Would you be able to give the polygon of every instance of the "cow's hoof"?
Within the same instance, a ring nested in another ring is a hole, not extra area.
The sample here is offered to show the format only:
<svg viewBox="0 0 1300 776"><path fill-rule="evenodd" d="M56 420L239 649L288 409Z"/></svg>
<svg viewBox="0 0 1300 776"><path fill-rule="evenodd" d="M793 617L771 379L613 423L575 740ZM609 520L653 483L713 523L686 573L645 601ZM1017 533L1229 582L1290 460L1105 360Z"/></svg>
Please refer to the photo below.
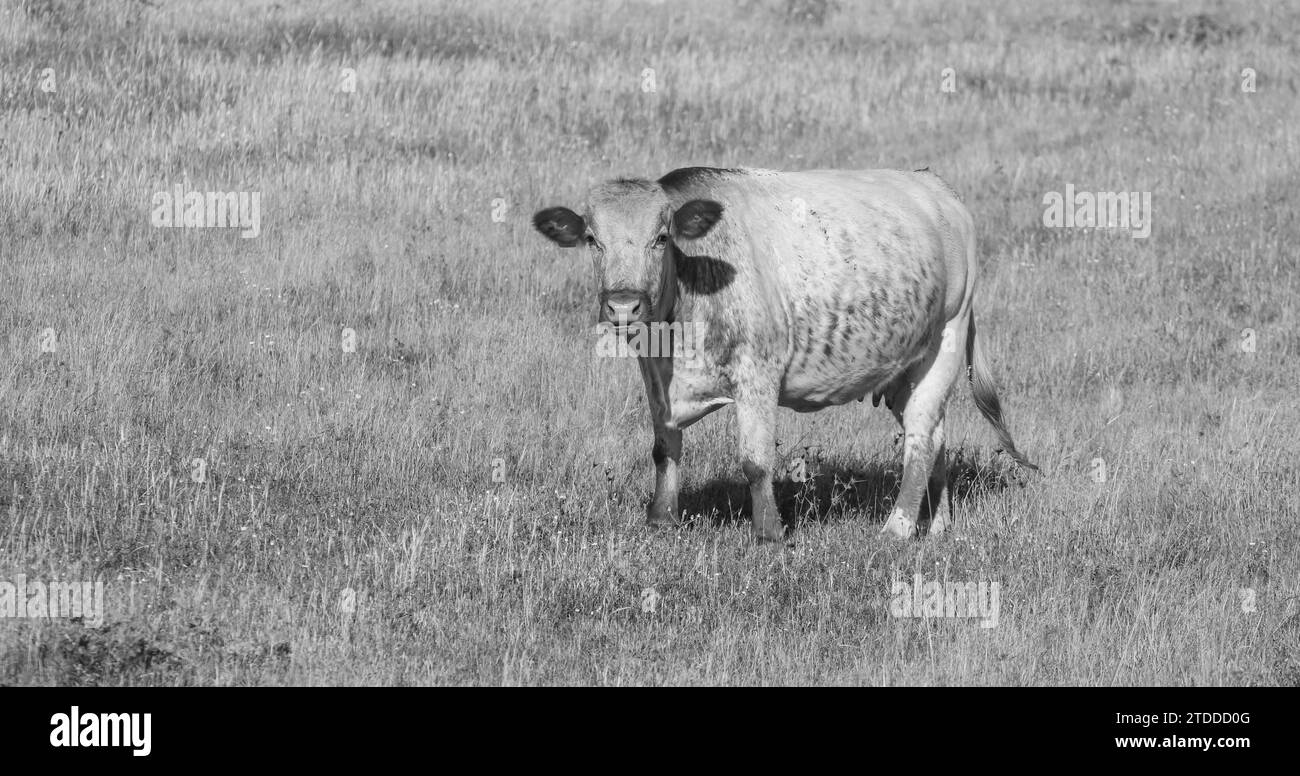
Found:
<svg viewBox="0 0 1300 776"><path fill-rule="evenodd" d="M885 534L897 539L904 540L912 538L915 534L916 530L916 525L915 521L908 519L900 512L893 512L881 530L881 534Z"/></svg>

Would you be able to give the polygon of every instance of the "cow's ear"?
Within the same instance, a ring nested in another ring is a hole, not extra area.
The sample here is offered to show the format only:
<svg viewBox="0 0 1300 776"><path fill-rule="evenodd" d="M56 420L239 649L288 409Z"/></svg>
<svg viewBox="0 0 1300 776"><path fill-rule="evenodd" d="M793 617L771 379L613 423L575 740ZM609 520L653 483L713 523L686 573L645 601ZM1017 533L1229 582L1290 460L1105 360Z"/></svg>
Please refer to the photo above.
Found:
<svg viewBox="0 0 1300 776"><path fill-rule="evenodd" d="M692 200L679 207L673 217L673 223L678 236L687 239L696 239L704 236L722 216L723 207L720 203L709 200Z"/></svg>
<svg viewBox="0 0 1300 776"><path fill-rule="evenodd" d="M554 207L538 211L533 218L533 225L542 234L562 247L573 247L580 244L586 229L585 219L566 207Z"/></svg>

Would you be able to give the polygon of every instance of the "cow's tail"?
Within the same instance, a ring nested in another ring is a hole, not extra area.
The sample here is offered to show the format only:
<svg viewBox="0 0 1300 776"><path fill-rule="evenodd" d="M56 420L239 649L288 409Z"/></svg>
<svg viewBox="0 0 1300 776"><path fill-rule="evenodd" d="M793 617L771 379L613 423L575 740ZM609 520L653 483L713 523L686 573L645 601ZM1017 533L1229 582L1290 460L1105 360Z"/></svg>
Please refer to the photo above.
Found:
<svg viewBox="0 0 1300 776"><path fill-rule="evenodd" d="M972 309L969 319L967 345L967 360L969 367L969 377L976 406L993 427L998 438L1001 449L1010 455L1017 463L1030 469L1037 470L1037 466L1030 462L1016 447L1002 417L1001 407L989 369L978 342L974 313Z"/></svg>

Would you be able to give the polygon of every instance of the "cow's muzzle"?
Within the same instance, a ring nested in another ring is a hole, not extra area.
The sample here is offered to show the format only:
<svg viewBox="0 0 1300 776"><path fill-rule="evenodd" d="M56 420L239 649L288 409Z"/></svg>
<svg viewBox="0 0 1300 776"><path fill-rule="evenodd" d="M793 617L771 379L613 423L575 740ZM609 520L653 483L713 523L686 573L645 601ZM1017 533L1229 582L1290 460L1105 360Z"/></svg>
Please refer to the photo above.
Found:
<svg viewBox="0 0 1300 776"><path fill-rule="evenodd" d="M617 290L601 292L600 321L612 323L617 326L624 326L631 323L647 321L648 317L650 304L647 295L639 291Z"/></svg>

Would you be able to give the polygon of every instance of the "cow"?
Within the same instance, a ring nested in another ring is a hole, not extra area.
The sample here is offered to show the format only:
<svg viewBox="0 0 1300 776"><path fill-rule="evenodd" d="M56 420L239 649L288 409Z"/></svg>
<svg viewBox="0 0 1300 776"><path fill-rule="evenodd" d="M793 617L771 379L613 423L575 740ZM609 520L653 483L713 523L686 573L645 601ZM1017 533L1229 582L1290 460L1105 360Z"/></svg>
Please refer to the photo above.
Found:
<svg viewBox="0 0 1300 776"><path fill-rule="evenodd" d="M918 535L923 497L929 510L929 535L943 534L951 519L943 431L946 400L964 365L978 408L994 428L1001 447L1017 464L1037 469L1015 448L977 338L973 309L976 275L976 242L972 215L942 178L928 171L778 171L692 167L673 171L657 180L622 178L594 187L582 215L562 206L536 212L533 227L561 247L587 246L599 282L598 319L625 334L632 323L704 322L703 351L686 360L671 353L638 358L654 431L655 488L646 519L652 527L677 524L682 430L722 406L736 405L740 464L751 491L753 531L760 540L781 541L785 532L772 491L776 464L775 417L778 406L805 413L871 396L876 407L882 398L904 430L903 473L898 496L881 532L901 539Z"/></svg>

